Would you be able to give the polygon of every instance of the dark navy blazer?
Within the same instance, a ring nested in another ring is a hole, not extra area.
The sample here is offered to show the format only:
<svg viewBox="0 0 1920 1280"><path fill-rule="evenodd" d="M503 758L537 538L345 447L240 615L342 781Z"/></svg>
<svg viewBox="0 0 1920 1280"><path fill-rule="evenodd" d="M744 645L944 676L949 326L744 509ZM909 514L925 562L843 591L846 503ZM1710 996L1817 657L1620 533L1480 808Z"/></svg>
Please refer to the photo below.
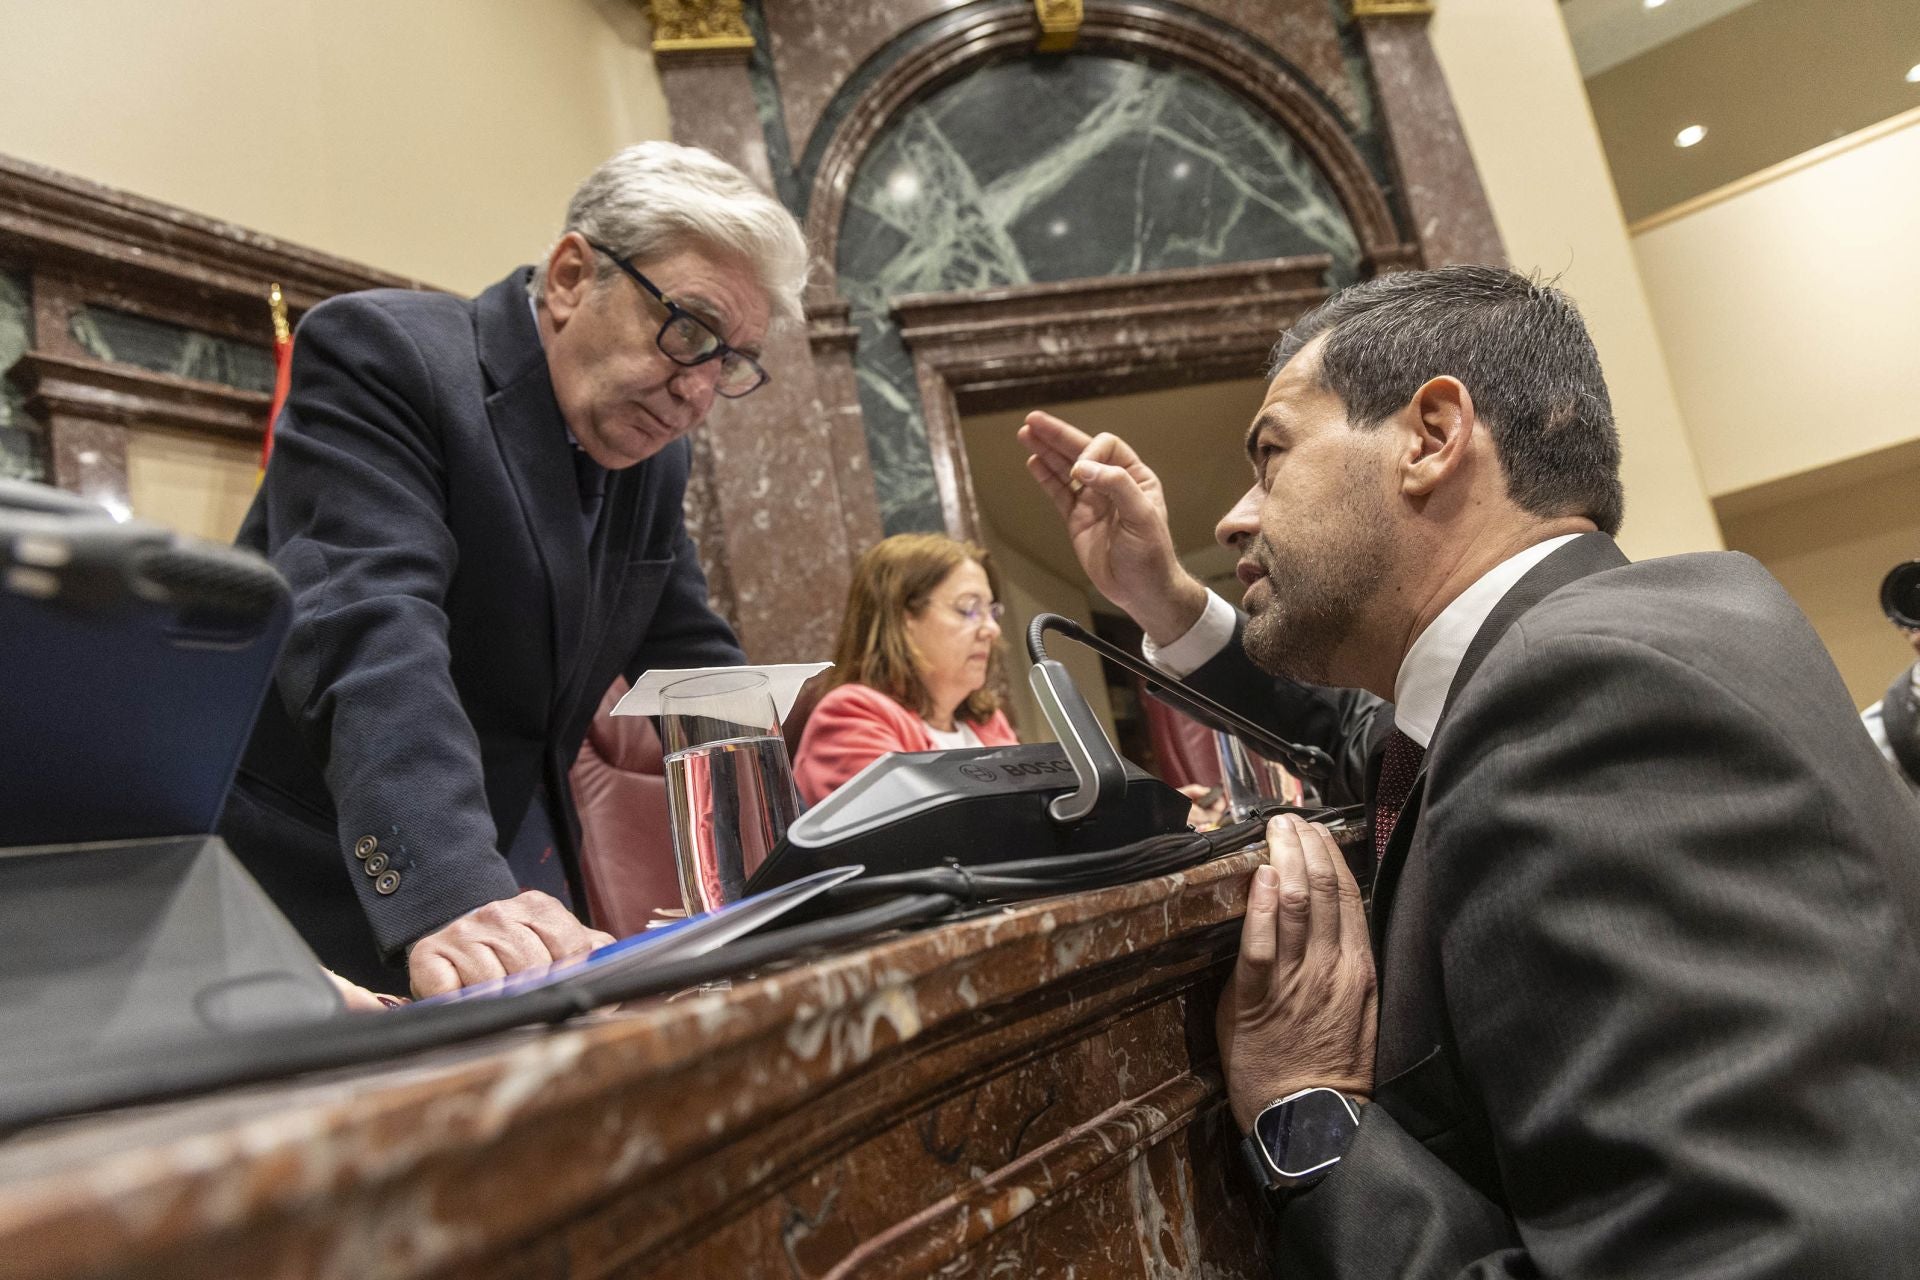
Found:
<svg viewBox="0 0 1920 1280"><path fill-rule="evenodd" d="M634 467L610 474L589 543L574 459L527 297L525 267L474 299L390 289L337 297L313 309L297 332L289 400L277 424L272 465L237 540L268 554L293 587L296 619L269 698L246 754L221 828L229 843L332 968L391 987L403 947L470 909L518 892L502 855L544 783L577 902L577 821L565 774L613 677L653 668L742 662L733 633L714 612L681 512L691 448L684 439Z"/></svg>

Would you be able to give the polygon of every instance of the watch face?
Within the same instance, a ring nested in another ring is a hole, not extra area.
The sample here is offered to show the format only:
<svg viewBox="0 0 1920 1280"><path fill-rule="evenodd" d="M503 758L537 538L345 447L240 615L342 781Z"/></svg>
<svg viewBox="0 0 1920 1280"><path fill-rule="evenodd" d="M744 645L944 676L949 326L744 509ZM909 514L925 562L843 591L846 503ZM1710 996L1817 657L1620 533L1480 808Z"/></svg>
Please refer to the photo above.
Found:
<svg viewBox="0 0 1920 1280"><path fill-rule="evenodd" d="M1281 1177L1296 1178L1308 1175L1340 1159L1352 1144L1358 1125L1350 1103L1335 1090L1323 1088L1305 1092L1286 1102L1267 1108L1258 1116L1254 1133Z"/></svg>

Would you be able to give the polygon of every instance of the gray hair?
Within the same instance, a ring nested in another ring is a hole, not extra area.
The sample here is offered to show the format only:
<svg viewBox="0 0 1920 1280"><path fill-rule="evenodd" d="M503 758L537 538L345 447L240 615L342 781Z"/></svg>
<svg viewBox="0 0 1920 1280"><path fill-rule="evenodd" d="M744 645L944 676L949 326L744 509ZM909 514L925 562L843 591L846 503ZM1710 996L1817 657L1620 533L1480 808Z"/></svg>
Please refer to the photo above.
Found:
<svg viewBox="0 0 1920 1280"><path fill-rule="evenodd" d="M709 152L664 141L650 141L628 146L603 163L581 183L570 201L563 232L575 231L627 258L645 260L703 244L744 257L755 269L776 318L798 319L809 265L808 248L794 216L737 168ZM545 287L545 259L536 268L528 293L537 300ZM596 260L597 280L618 270L612 264Z"/></svg>

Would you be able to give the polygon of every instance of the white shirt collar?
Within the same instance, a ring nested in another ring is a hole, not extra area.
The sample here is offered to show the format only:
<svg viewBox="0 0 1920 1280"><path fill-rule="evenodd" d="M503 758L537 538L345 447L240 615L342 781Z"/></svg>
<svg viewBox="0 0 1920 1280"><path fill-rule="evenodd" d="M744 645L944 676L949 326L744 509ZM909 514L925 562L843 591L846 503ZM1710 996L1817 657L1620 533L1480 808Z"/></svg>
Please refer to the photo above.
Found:
<svg viewBox="0 0 1920 1280"><path fill-rule="evenodd" d="M1430 744L1449 691L1469 645L1501 598L1533 567L1558 548L1582 534L1561 535L1533 545L1492 568L1447 605L1416 638L1397 673L1394 692L1394 726L1424 748Z"/></svg>

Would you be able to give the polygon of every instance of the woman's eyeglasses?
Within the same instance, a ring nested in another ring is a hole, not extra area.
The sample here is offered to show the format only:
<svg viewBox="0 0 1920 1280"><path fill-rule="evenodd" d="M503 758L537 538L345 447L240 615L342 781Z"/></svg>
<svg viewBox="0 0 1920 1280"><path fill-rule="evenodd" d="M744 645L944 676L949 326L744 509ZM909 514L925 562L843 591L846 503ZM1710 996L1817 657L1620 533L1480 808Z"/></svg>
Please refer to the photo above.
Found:
<svg viewBox="0 0 1920 1280"><path fill-rule="evenodd" d="M975 597L968 596L952 602L947 606L970 626L979 627L990 619L997 624L1001 622L1005 611L1005 605L998 601L982 601Z"/></svg>

